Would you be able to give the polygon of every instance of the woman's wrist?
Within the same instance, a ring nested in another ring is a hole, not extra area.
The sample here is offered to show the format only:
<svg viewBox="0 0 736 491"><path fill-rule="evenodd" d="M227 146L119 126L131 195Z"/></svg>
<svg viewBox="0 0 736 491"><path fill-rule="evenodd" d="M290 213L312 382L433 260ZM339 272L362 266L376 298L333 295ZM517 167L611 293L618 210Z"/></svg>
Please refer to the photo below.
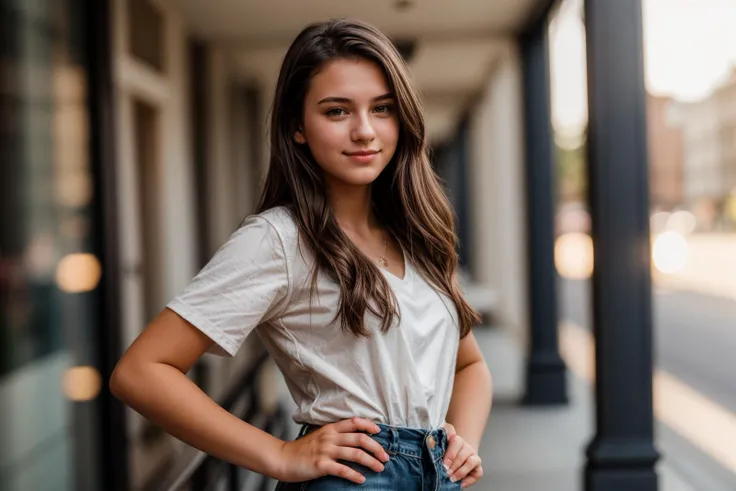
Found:
<svg viewBox="0 0 736 491"><path fill-rule="evenodd" d="M265 441L252 446L250 450L253 454L254 458L248 467L256 472L280 481L286 472L288 463L284 456L284 448L287 442L269 434Z"/></svg>
<svg viewBox="0 0 736 491"><path fill-rule="evenodd" d="M287 468L289 463L285 457L285 448L288 442L282 440L278 440L278 443L273 453L273 457L268 459L270 465L267 471L269 476L279 481L283 480L283 476L287 474L288 469Z"/></svg>

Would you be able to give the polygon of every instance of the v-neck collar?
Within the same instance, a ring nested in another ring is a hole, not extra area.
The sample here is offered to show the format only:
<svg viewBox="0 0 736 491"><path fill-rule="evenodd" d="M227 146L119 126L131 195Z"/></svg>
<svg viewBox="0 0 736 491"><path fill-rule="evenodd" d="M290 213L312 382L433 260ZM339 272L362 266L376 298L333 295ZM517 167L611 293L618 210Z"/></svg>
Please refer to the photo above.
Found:
<svg viewBox="0 0 736 491"><path fill-rule="evenodd" d="M389 281L394 284L399 285L403 287L410 287L413 277L413 268L410 262L406 253L402 247L402 255L404 262L404 274L402 279L391 272L383 268L380 268Z"/></svg>

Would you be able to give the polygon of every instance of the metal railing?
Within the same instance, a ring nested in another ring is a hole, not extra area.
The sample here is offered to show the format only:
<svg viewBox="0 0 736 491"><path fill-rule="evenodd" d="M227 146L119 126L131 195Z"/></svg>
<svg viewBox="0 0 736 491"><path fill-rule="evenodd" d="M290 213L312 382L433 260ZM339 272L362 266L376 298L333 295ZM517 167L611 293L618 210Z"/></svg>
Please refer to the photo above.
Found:
<svg viewBox="0 0 736 491"><path fill-rule="evenodd" d="M210 491L224 489L228 491L242 491L246 489L264 491L268 490L270 481L268 477L247 470L190 447L190 451L184 453L179 462L169 468L168 472L156 489L171 491ZM270 410L262 405L258 385L258 375L269 356L265 351L245 371L241 377L230 389L220 403L223 408L234 414L239 409L237 417L277 437L286 438L289 429L286 410L281 403L276 404L274 409ZM238 408L244 402L244 407Z"/></svg>

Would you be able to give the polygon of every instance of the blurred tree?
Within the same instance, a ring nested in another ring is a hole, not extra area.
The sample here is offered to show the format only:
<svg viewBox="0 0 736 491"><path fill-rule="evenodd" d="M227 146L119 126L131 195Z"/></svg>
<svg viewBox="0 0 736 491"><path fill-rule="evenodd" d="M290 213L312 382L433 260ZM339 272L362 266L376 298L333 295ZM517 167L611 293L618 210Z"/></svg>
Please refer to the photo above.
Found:
<svg viewBox="0 0 736 491"><path fill-rule="evenodd" d="M583 138L580 143L574 146L555 144L556 148L556 161L557 185L558 199L560 204L572 202L579 202L587 200L587 177L585 169L586 149L585 139Z"/></svg>

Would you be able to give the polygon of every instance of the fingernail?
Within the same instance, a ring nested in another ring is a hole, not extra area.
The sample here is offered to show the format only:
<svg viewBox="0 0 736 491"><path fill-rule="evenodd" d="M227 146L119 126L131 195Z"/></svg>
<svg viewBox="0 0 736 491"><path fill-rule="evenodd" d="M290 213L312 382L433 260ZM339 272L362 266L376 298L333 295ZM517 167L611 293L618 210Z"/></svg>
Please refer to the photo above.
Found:
<svg viewBox="0 0 736 491"><path fill-rule="evenodd" d="M457 478L455 476L451 476L450 479L452 483L453 481L453 483L457 481Z"/></svg>
<svg viewBox="0 0 736 491"><path fill-rule="evenodd" d="M444 466L445 471L449 473L450 468L449 467L447 463L443 463L443 468Z"/></svg>
<svg viewBox="0 0 736 491"><path fill-rule="evenodd" d="M444 460L444 464L446 468L451 464L451 460L449 458Z"/></svg>
<svg viewBox="0 0 736 491"><path fill-rule="evenodd" d="M385 452L383 458L387 463L390 459L390 456L386 453Z"/></svg>

